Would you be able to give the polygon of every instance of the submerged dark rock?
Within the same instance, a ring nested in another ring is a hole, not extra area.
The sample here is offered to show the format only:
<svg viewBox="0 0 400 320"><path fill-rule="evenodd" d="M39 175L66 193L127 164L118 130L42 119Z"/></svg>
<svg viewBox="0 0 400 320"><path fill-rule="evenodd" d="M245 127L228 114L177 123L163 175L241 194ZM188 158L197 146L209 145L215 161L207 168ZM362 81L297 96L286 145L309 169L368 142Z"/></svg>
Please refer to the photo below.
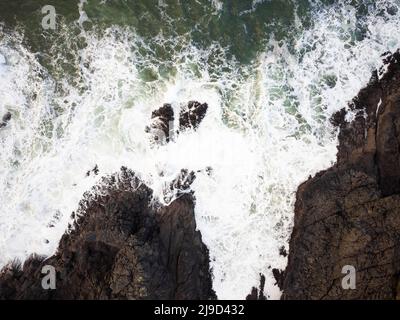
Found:
<svg viewBox="0 0 400 320"><path fill-rule="evenodd" d="M274 277L276 281L275 285L277 285L281 291L283 287L284 275L284 271L276 268L273 268L272 271Z"/></svg>
<svg viewBox="0 0 400 320"><path fill-rule="evenodd" d="M260 274L260 283L259 288L253 287L250 294L248 296L247 294L246 300L267 300L266 296L264 294L265 280L265 276L262 274Z"/></svg>
<svg viewBox="0 0 400 320"><path fill-rule="evenodd" d="M381 78L375 72L367 87L361 90L350 106L356 117L351 123L345 122L345 110L341 111L333 117L333 122L340 126L337 162L332 168L321 172L301 185L298 189L295 207L294 228L291 236L288 263L284 276L283 287L283 299L393 299L400 298L400 60L400 54L397 52L385 60L387 71ZM345 275L346 266L353 266L355 271L355 288L351 289L341 285Z"/></svg>
<svg viewBox="0 0 400 320"><path fill-rule="evenodd" d="M100 170L99 169L98 165L96 164L93 169L90 170L86 172L86 176L88 177L93 173L94 175L98 175Z"/></svg>
<svg viewBox="0 0 400 320"><path fill-rule="evenodd" d="M6 126L7 126L8 122L11 120L12 116L10 112L6 112L8 113L4 114L0 123L0 128L2 128Z"/></svg>
<svg viewBox="0 0 400 320"><path fill-rule="evenodd" d="M128 169L122 168L120 173L103 179L101 184L85 195L80 204L80 209L72 215L75 219L74 225L62 237L56 254L46 259L34 256L27 260L21 268L13 262L0 272L0 299L214 299L215 295L212 289L208 250L202 242L200 231L196 231L194 215L194 197L190 194L183 195L168 206L162 206L152 201L152 191ZM41 283L44 276L41 272L44 265L52 265L56 271L56 290L43 290Z"/></svg>
<svg viewBox="0 0 400 320"><path fill-rule="evenodd" d="M285 246L281 246L283 247L280 247L279 252L280 255L284 257L287 257L288 254L287 253Z"/></svg>

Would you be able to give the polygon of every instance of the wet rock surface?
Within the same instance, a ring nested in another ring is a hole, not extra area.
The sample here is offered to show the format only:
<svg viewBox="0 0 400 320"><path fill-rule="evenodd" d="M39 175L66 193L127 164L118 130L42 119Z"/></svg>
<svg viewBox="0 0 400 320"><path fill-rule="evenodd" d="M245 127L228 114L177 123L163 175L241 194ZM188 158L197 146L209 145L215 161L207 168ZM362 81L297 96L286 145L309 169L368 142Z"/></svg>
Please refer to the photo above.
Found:
<svg viewBox="0 0 400 320"><path fill-rule="evenodd" d="M154 134L154 140L160 143L169 142L170 138L171 131L173 131L173 126L171 129L170 127L174 120L174 110L170 104L164 104L163 106L156 110L152 112L151 118L152 120L150 127L147 127L146 130L148 132L152 131ZM167 141L157 141L163 138Z"/></svg>
<svg viewBox="0 0 400 320"><path fill-rule="evenodd" d="M187 108L181 110L179 120L179 124L180 130L185 130L183 129L190 128L197 129L199 125L204 118L208 109L208 105L205 103L202 104L196 101L190 101L187 106Z"/></svg>
<svg viewBox="0 0 400 320"><path fill-rule="evenodd" d="M9 121L11 120L12 116L10 112L6 112L3 116L0 122L0 129L6 127Z"/></svg>
<svg viewBox="0 0 400 320"><path fill-rule="evenodd" d="M75 222L63 236L56 254L48 258L34 256L27 260L21 268L17 263L11 263L0 272L0 299L212 299L216 297L212 287L208 250L202 242L200 231L196 231L194 215L194 197L190 194L184 194L167 206L162 206L152 201L152 191L130 170L122 168L120 173L102 179L101 183L83 197L79 209L73 216ZM46 290L42 289L42 268L48 264L56 269L56 290Z"/></svg>
<svg viewBox="0 0 400 320"><path fill-rule="evenodd" d="M154 142L161 145L167 143L174 138L174 135L177 135L181 132L190 129L197 130L200 124L206 115L209 106L205 103L201 103L196 101L189 101L187 105L180 108L179 117L179 123L177 128L174 128L175 114L171 104L165 104L161 107L153 111L151 117L151 124L145 128L145 131L152 134L152 138Z"/></svg>
<svg viewBox="0 0 400 320"><path fill-rule="evenodd" d="M249 295L247 295L246 300L267 300L267 298L264 294L265 280L265 276L262 274L260 274L260 283L258 288L254 287L252 289Z"/></svg>
<svg viewBox="0 0 400 320"><path fill-rule="evenodd" d="M363 89L350 105L356 116L352 122L345 122L346 111L342 110L333 117L332 122L340 126L337 163L331 168L318 174L304 183L298 188L295 209L294 227L290 242L288 262L283 281L283 299L393 299L400 298L400 132L400 53L396 52L385 60L387 72L380 76L376 71L367 87ZM344 266L353 266L355 270L356 289L343 289L342 281L346 274L342 272Z"/></svg>

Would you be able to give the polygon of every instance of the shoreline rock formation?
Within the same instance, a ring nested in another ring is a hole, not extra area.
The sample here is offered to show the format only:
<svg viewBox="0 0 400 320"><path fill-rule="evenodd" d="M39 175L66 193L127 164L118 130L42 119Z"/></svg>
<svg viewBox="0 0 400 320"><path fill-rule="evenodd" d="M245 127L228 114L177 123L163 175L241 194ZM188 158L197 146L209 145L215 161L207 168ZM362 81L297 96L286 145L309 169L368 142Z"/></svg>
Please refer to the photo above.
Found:
<svg viewBox="0 0 400 320"><path fill-rule="evenodd" d="M208 108L207 103L201 103L197 101L189 101L187 105L180 108L179 113L178 125L175 129L174 124L175 117L174 110L171 104L167 103L152 112L151 119L151 124L145 128L145 132L152 134L152 139L155 143L163 145L173 140L175 135L178 135L186 130L191 129L196 130L206 115Z"/></svg>
<svg viewBox="0 0 400 320"><path fill-rule="evenodd" d="M70 226L61 239L56 254L48 258L33 256L28 259L22 267L16 262L11 263L0 271L0 299L131 299L173 300L217 299L212 287L211 271L209 264L209 252L196 228L194 212L195 199L189 187L195 178L195 172L183 169L166 191L169 200L174 200L167 206L163 206L153 199L153 191L149 188L129 169L122 167L120 172L111 176L102 178L101 183L85 194L77 212L73 213L74 225ZM179 131L191 128L196 129L205 116L208 105L192 101L180 112ZM169 143L169 123L175 118L171 105L166 104L152 113L152 128L163 131ZM42 287L43 269L47 265L56 271L56 290L46 290ZM100 173L97 165L85 175Z"/></svg>
<svg viewBox="0 0 400 320"><path fill-rule="evenodd" d="M91 192L86 194L80 204L80 208L73 216L75 222L63 236L56 254L48 258L33 256L25 262L22 268L13 262L0 272L0 299L216 299L215 294L212 288L208 249L203 243L194 218L194 197L190 194L184 194L166 207L152 201L152 191L132 171L121 167L121 173L104 178ZM53 266L56 271L56 290L44 290L42 286L42 268L47 265Z"/></svg>
<svg viewBox="0 0 400 320"><path fill-rule="evenodd" d="M298 187L295 209L294 227L290 241L288 264L284 274L282 299L400 299L400 53L397 52L385 59L384 73L375 72L368 86L362 90L349 106L355 116L352 122L345 122L346 111L342 110L333 116L333 122L340 127L337 163L329 169L321 172ZM350 289L342 286L343 277L355 275L355 289ZM355 273L351 275L344 272L348 266L354 267Z"/></svg>

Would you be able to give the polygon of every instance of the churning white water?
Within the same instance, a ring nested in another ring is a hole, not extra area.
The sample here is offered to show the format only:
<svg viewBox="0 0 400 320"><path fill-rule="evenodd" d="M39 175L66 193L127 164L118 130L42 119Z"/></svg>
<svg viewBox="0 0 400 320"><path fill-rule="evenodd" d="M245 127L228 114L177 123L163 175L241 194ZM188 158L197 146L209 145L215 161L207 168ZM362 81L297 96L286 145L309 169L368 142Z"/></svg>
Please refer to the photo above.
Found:
<svg viewBox="0 0 400 320"><path fill-rule="evenodd" d="M316 10L312 29L301 31L293 48L271 39L252 66L239 68L236 62L225 58L222 48L215 44L206 51L188 43L174 57L175 74L167 78L159 76L162 67L139 52L147 45L134 32L120 28L111 28L101 36L82 32L88 43L80 52L81 85L73 86L65 82L60 91L32 53L17 40L4 36L0 41L0 116L10 111L12 118L0 131L0 266L15 258L24 259L33 252L48 255L53 253L83 193L91 188L102 175L114 173L123 165L133 169L153 189L159 201L163 201L164 185L174 179L182 168L198 171L212 166L212 176L200 171L192 187L196 196L196 220L204 241L210 251L215 291L220 299L232 298L243 299L253 286L257 286L260 272L266 275L266 291L271 298L280 298L270 268L285 268L286 258L279 255L279 248L288 243L293 219L293 207L297 186L310 175L331 165L336 155L336 134L329 123L330 115L343 107L368 82L372 70L381 64L381 53L399 48L400 13L376 15L389 1L376 1L378 9L370 10L363 22L367 31L363 40L355 40L355 9L344 5ZM196 132L185 132L166 146L152 147L145 130L153 110L168 102L177 108L191 100L209 103L209 112ZM156 77L151 81L145 80L137 65L145 65ZM210 55L220 57L212 69L206 64ZM85 174L96 165L100 168L99 176ZM390 1L398 9L398 1ZM158 42L170 41L159 37ZM217 11L219 1L214 1Z"/></svg>

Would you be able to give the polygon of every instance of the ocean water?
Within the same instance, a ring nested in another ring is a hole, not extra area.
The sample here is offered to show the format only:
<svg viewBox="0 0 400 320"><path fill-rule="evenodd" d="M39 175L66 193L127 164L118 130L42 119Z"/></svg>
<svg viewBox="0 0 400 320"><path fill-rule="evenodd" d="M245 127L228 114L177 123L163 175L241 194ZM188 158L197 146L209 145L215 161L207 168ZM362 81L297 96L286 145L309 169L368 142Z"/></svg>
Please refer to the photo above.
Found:
<svg viewBox="0 0 400 320"><path fill-rule="evenodd" d="M210 250L214 289L220 299L244 299L253 286L258 286L260 272L266 276L266 292L270 299L278 299L281 294L272 275L271 268L284 268L287 261L278 251L283 246L287 248L293 221L295 193L299 184L315 173L332 165L336 155L337 133L328 120L332 114L346 105L368 81L373 70L381 65L381 54L398 49L400 38L400 0L363 1L199 0L83 0L79 1L45 0L0 0L0 118L8 111L12 116L6 127L0 129L0 267L15 258L23 260L31 253L50 255L54 252L82 195L98 182L101 176L115 173L122 165L131 168L155 191L155 200L165 203L165 186L177 176L182 168L199 171L192 187L196 197L196 221L204 242ZM197 131L187 131L167 145L153 146L145 129L152 111L169 102L177 110L190 100L209 103L208 113ZM43 30L41 8L47 4L53 5L58 13L56 30ZM87 175L97 164L100 175ZM211 176L202 169L212 167Z"/></svg>

